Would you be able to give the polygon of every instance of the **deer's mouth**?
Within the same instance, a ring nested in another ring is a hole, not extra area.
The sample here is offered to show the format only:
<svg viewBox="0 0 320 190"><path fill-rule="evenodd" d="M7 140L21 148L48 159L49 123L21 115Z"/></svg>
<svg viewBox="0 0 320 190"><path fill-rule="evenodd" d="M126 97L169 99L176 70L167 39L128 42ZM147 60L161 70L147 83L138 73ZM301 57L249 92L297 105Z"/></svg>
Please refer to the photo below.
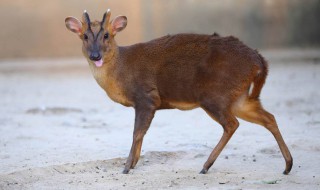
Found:
<svg viewBox="0 0 320 190"><path fill-rule="evenodd" d="M94 61L94 63L96 66L97 67L101 67L103 64L103 60L101 58L100 60Z"/></svg>

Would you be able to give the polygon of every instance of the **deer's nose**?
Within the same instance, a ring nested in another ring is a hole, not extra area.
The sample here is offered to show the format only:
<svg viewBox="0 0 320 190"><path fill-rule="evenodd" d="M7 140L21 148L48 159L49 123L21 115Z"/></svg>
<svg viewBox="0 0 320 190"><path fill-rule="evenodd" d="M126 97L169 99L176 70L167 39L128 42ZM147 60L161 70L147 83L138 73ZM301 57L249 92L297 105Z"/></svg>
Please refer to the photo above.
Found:
<svg viewBox="0 0 320 190"><path fill-rule="evenodd" d="M101 59L101 56L99 52L93 52L91 53L89 58L94 61L97 61Z"/></svg>

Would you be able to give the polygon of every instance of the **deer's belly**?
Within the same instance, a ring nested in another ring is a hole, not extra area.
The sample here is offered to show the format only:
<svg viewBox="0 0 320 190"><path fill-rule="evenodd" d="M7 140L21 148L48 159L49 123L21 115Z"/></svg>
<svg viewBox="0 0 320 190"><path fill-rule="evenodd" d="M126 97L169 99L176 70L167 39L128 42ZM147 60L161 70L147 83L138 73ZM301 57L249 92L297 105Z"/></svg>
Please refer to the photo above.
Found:
<svg viewBox="0 0 320 190"><path fill-rule="evenodd" d="M189 110L199 107L199 104L198 103L182 102L169 102L170 107L182 110Z"/></svg>

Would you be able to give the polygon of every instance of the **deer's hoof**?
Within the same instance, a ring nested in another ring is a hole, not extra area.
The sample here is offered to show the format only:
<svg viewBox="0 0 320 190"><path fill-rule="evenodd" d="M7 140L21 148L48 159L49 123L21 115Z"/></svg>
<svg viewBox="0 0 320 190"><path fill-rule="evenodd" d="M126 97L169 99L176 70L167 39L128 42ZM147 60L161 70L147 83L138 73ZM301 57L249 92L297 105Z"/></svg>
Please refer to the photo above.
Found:
<svg viewBox="0 0 320 190"><path fill-rule="evenodd" d="M122 173L124 174L128 174L129 173L129 169L127 169L125 168Z"/></svg>
<svg viewBox="0 0 320 190"><path fill-rule="evenodd" d="M292 156L290 160L286 162L286 167L283 173L284 175L288 175L292 168L293 164Z"/></svg>
<svg viewBox="0 0 320 190"><path fill-rule="evenodd" d="M205 174L209 171L206 169L202 169L200 172L200 174Z"/></svg>
<svg viewBox="0 0 320 190"><path fill-rule="evenodd" d="M284 170L283 174L286 175L288 175L290 171Z"/></svg>

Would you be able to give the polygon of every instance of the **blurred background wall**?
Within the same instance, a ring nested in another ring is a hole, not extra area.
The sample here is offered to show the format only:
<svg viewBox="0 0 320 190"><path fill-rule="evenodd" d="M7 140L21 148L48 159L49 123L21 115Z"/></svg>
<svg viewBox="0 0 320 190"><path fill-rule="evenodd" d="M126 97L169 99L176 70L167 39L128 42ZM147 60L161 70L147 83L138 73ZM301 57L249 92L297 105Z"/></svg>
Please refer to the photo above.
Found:
<svg viewBox="0 0 320 190"><path fill-rule="evenodd" d="M68 16L74 16L80 18L84 8L88 11L92 20L96 19L101 20L103 13L110 7L113 16L125 14L128 18L128 27L116 36L119 45L127 45L148 40L168 34L183 32L202 33L211 34L215 31L224 36L229 35L236 36L253 48L280 48L303 47L320 47L320 0L192 0L56 0L52 1L38 0L0 0L0 59L32 57L68 57L81 55L81 43L79 39L65 28L64 19Z"/></svg>

